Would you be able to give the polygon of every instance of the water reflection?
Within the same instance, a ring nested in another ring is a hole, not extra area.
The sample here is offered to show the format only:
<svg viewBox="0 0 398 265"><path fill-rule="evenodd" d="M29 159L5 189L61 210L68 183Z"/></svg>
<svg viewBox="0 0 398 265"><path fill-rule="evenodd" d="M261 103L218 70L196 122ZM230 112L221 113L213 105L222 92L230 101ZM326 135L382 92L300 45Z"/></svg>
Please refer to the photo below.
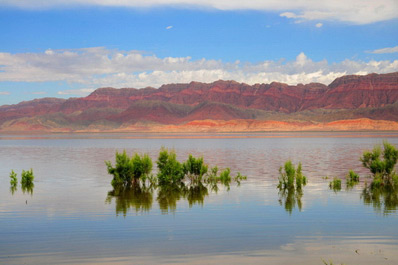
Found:
<svg viewBox="0 0 398 265"><path fill-rule="evenodd" d="M28 194L32 196L33 194L34 184L32 183L21 183L21 189L23 193L24 194ZM18 185L15 183L11 183L10 188L10 192L13 196L18 190Z"/></svg>
<svg viewBox="0 0 398 265"><path fill-rule="evenodd" d="M153 201L153 193L154 187L152 186L141 185L140 183L135 183L130 186L116 186L113 190L108 193L106 200L107 203L111 203L113 198L115 198L116 211L116 215L118 215L122 212L125 217L130 208L132 208L137 212L147 212L151 209Z"/></svg>
<svg viewBox="0 0 398 265"><path fill-rule="evenodd" d="M33 195L34 184L32 183L25 183L27 184L22 183L21 186L22 191L25 195L25 193L32 195Z"/></svg>
<svg viewBox="0 0 398 265"><path fill-rule="evenodd" d="M373 205L376 212L379 212L384 214L388 214L392 212L396 212L398 208L398 185L390 184L392 185L383 185L379 186L375 185L366 185L362 192L361 197L366 205Z"/></svg>
<svg viewBox="0 0 398 265"><path fill-rule="evenodd" d="M13 196L14 194L17 190L17 185L11 185L10 187L10 191Z"/></svg>
<svg viewBox="0 0 398 265"><path fill-rule="evenodd" d="M297 206L300 212L302 208L302 201L301 201L303 194L303 192L301 188L295 189L294 187L292 188L288 188L280 189L278 195L279 193L279 204L284 207L285 209L290 215L297 204Z"/></svg>
<svg viewBox="0 0 398 265"><path fill-rule="evenodd" d="M162 213L164 214L176 212L177 206L177 202L181 200L186 200L191 208L194 205L199 205L203 206L206 197L209 196L209 191L219 191L219 185L225 186L221 184L196 182L188 185L184 183L165 185L148 185L137 183L127 186L117 186L111 191L109 191L106 199L106 203L111 203L115 198L116 215L122 214L126 217L127 212L131 209L136 212L148 212L152 209L154 194L157 194L156 200ZM228 190L229 185L226 186Z"/></svg>
<svg viewBox="0 0 398 265"><path fill-rule="evenodd" d="M179 201L182 197L182 189L181 185L173 184L175 185L166 185L159 187L157 199L159 206L160 210L161 208L162 213L175 212L177 207L177 201Z"/></svg>

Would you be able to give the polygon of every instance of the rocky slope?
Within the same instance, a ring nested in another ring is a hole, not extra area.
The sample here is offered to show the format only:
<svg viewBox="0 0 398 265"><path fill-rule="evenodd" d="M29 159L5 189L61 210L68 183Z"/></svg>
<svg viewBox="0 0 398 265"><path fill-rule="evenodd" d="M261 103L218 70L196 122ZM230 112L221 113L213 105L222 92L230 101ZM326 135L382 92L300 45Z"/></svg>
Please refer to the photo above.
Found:
<svg viewBox="0 0 398 265"><path fill-rule="evenodd" d="M274 130L286 128L290 130L321 130L350 129L382 130L384 129L395 130L394 124L398 121L398 72L387 74L372 74L364 76L349 75L338 78L328 86L317 83L293 86L275 82L268 84L256 84L252 86L234 81L218 81L209 84L196 82L164 85L158 89L150 88L137 89L131 88L116 89L112 88L100 88L86 97L65 99L45 98L12 105L0 106L0 131L96 131L140 130L147 131L160 130L201 131L204 127L208 130L222 131L226 128L231 131ZM367 125L363 127L341 122L339 126L331 126L330 122L349 119ZM242 125L228 126L223 121L233 121ZM204 126L211 121L216 125L211 128ZM377 120L385 120L389 122L380 122L375 125Z"/></svg>

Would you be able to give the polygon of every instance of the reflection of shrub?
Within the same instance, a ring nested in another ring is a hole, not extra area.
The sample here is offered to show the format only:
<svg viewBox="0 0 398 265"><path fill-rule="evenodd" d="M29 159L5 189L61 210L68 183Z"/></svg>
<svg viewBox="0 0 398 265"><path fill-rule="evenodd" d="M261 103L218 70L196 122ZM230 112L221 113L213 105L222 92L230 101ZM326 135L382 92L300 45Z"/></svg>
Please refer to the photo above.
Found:
<svg viewBox="0 0 398 265"><path fill-rule="evenodd" d="M300 212L302 208L302 203L301 199L303 195L302 189L296 190L293 188L290 188L286 189L280 189L279 194L279 201L280 205L284 205L286 211L290 214L291 214L296 205L298 205L297 206Z"/></svg>
<svg viewBox="0 0 398 265"><path fill-rule="evenodd" d="M131 184L134 180L134 183L150 173L152 169L152 161L150 157L146 154L142 156L136 154L131 158L127 155L125 150L121 153L116 152L116 162L113 168L111 161L105 161L109 175L110 174L113 175L112 186Z"/></svg>
<svg viewBox="0 0 398 265"><path fill-rule="evenodd" d="M34 177L33 172L33 170L31 169L27 171L23 170L22 171L21 177L22 175L21 182L22 186L29 186L33 184Z"/></svg>
<svg viewBox="0 0 398 265"><path fill-rule="evenodd" d="M123 213L124 216L126 216L128 210L131 208L135 209L136 212L147 212L151 209L153 200L153 191L152 187L147 187L144 185L140 185L140 183L134 183L130 186L114 186L114 189L108 193L106 200L107 204L111 202L113 198L115 198L116 210L116 214Z"/></svg>
<svg viewBox="0 0 398 265"><path fill-rule="evenodd" d="M361 197L365 204L372 204L376 211L383 211L384 214L387 214L391 212L395 212L398 208L398 185L366 185L362 192Z"/></svg>
<svg viewBox="0 0 398 265"><path fill-rule="evenodd" d="M10 178L10 183L11 187L16 187L18 183L17 174L12 170L9 176Z"/></svg>
<svg viewBox="0 0 398 265"><path fill-rule="evenodd" d="M169 212L170 211L174 213L177 207L177 201L181 199L182 196L183 198L183 190L185 189L184 185L174 183L174 184L167 185L163 185L159 186L157 200L162 213L164 214Z"/></svg>
<svg viewBox="0 0 398 265"><path fill-rule="evenodd" d="M360 159L364 167L368 168L372 174L374 178L373 185L383 185L392 184L398 178L394 170L396 164L398 159L398 150L394 146L390 144L386 141L384 141L383 144L384 149L382 151L380 146L375 146L373 151L365 151Z"/></svg>
<svg viewBox="0 0 398 265"><path fill-rule="evenodd" d="M279 178L279 183L278 188L281 189L287 189L292 188L301 189L301 187L306 185L307 180L305 176L301 173L302 167L301 163L298 164L297 169L295 169L295 166L290 160L286 162L285 163L284 167L281 166L279 170L280 175Z"/></svg>
<svg viewBox="0 0 398 265"><path fill-rule="evenodd" d="M205 197L208 195L208 188L201 182L196 183L198 184L187 186L184 190L184 194L186 198L188 201L190 207L191 207L195 204L202 205L203 207Z"/></svg>
<svg viewBox="0 0 398 265"><path fill-rule="evenodd" d="M332 180L329 184L330 189L333 189L335 191L340 191L341 189L341 179L340 179L336 177L335 178L334 176L333 181Z"/></svg>
<svg viewBox="0 0 398 265"><path fill-rule="evenodd" d="M169 152L166 148L162 148L159 154L157 162L158 169L159 171L157 177L158 175L158 181L160 185L181 182L184 177L184 173L182 164L176 159L176 154L173 150Z"/></svg>

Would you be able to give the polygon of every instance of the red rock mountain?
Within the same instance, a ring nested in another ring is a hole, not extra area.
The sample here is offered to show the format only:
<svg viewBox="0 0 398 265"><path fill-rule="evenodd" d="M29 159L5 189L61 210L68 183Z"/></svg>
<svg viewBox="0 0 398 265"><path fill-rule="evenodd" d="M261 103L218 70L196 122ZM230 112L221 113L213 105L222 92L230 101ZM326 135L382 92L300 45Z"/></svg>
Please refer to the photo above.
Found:
<svg viewBox="0 0 398 265"><path fill-rule="evenodd" d="M30 130L109 130L165 124L181 125L196 120L261 120L312 122L329 122L339 120L365 118L375 120L383 120L398 121L398 72L387 74L370 74L365 76L351 75L338 78L327 86L319 83L299 84L295 86L279 83L249 85L232 81L218 81L209 84L196 82L192 82L188 84L172 84L164 85L157 89L148 87L142 89L128 88L119 89L109 88L100 88L86 97L65 99L46 98L9 105L0 106L0 131Z"/></svg>

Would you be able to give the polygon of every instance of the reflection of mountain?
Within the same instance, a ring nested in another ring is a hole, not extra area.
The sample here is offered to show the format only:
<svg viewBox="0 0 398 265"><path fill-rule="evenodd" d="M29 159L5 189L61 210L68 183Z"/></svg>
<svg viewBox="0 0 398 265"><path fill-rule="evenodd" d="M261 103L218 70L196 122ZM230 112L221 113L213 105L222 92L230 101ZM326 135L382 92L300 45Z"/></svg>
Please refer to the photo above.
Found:
<svg viewBox="0 0 398 265"><path fill-rule="evenodd" d="M379 186L371 185L367 185L363 190L361 196L365 204L369 205L373 205L374 209L378 212L383 212L384 214L388 214L392 212L396 212L398 209L398 185L383 185Z"/></svg>
<svg viewBox="0 0 398 265"><path fill-rule="evenodd" d="M179 131L183 130L192 131L202 130L219 131L239 131L243 130L256 131L277 129L284 130L292 130L387 129L398 129L398 72L389 74L372 74L364 76L344 76L335 80L328 86L316 83L295 86L279 83L249 85L232 81L219 81L209 84L194 82L187 84L177 84L163 85L159 89L151 88L138 89L130 88L119 89L109 88L101 88L84 98L59 99L45 98L12 105L0 106L0 131L22 131L27 130L50 131L67 131L84 130L88 131L109 130L154 131Z"/></svg>

